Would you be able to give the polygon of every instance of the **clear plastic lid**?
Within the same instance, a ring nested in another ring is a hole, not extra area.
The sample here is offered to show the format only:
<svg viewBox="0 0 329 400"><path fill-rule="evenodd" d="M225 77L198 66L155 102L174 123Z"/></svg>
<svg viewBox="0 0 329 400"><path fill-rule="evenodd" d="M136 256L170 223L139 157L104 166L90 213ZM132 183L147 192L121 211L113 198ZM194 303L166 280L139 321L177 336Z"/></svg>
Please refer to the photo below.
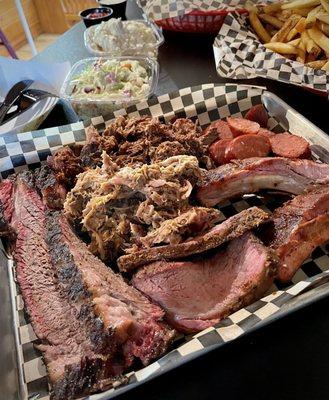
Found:
<svg viewBox="0 0 329 400"><path fill-rule="evenodd" d="M84 40L85 46L88 52L94 55L99 56L123 56L130 55L143 56L147 56L156 57L159 46L164 43L164 37L162 32L162 28L158 27L157 25L150 21L140 20L133 20L129 21L122 21L123 24L131 22L138 22L143 24L147 27L151 28L157 42L148 45L142 44L133 48L126 47L122 49L118 54L114 54L113 51L104 51L99 49L96 45L92 43L92 32L97 26L92 26L85 30L84 35ZM155 54L153 55L149 53Z"/></svg>
<svg viewBox="0 0 329 400"><path fill-rule="evenodd" d="M159 74L159 65L156 60L148 57L132 56L125 56L121 57L94 57L81 60L72 67L63 84L60 93L61 97L71 102L88 103L125 103L145 99L154 93L157 86ZM149 90L146 92L138 96L132 96L128 98L123 94L121 95L108 93L108 95L100 98L91 93L89 96L84 96L80 98L76 95L72 94L75 84L76 76L80 74L92 65L94 65L101 60L106 61L138 61L142 67L146 69L149 79Z"/></svg>

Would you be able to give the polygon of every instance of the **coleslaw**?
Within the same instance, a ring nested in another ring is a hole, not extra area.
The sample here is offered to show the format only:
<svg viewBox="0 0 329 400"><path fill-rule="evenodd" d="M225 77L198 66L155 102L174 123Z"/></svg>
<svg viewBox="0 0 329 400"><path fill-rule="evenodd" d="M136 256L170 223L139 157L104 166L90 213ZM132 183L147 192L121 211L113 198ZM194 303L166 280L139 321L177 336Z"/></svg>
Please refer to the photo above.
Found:
<svg viewBox="0 0 329 400"><path fill-rule="evenodd" d="M110 99L132 98L139 97L143 95L148 95L150 88L149 76L147 71L138 60L111 60L99 59L88 66L71 80L71 85L72 89L71 98L76 99L90 98L105 99L112 98Z"/></svg>

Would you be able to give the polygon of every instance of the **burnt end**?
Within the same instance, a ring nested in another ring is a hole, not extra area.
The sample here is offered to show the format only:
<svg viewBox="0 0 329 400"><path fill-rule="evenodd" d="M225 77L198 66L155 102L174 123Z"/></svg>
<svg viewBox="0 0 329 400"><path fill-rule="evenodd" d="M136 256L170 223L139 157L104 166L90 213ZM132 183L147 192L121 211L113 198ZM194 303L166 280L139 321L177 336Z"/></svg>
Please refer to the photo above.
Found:
<svg viewBox="0 0 329 400"><path fill-rule="evenodd" d="M81 161L82 166L91 168L102 165L102 151L103 151L102 147L100 143L94 142L95 143L86 144L83 148L80 155Z"/></svg>
<svg viewBox="0 0 329 400"><path fill-rule="evenodd" d="M43 166L35 171L35 185L37 189L41 192L44 202L48 208L53 209L62 209L66 196L66 189L58 182L54 173L49 166Z"/></svg>
<svg viewBox="0 0 329 400"><path fill-rule="evenodd" d="M57 181L62 184L66 187L72 187L75 182L76 176L83 171L83 170L79 156L80 151L80 147L72 148L67 146L61 148L57 150L53 156L48 157L47 162L48 166L54 171Z"/></svg>

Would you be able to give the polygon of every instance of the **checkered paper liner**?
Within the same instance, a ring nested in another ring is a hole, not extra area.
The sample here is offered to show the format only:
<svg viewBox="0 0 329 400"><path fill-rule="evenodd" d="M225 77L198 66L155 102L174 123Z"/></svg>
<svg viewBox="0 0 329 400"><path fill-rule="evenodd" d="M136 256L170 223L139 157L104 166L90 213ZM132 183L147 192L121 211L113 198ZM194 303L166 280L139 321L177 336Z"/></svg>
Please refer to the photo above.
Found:
<svg viewBox="0 0 329 400"><path fill-rule="evenodd" d="M329 72L314 69L296 61L291 60L265 48L249 25L247 16L243 16L236 13L232 13L227 15L213 45L217 72L222 77L236 79L250 79L258 76L299 86L305 87L326 93L329 91Z"/></svg>
<svg viewBox="0 0 329 400"><path fill-rule="evenodd" d="M127 379L124 384L119 384L106 392L89 396L90 400L110 399L121 393L185 362L190 359L233 340L252 329L282 309L282 307L309 287L313 281L329 276L329 244L316 249L287 286L273 286L265 297L253 304L238 311L216 325L193 336L182 336L175 342L172 350L163 357L146 367L130 371L126 375ZM116 111L112 116L125 115L134 116L149 115L156 116L167 123L174 116L197 119L203 129L212 121L232 115L237 116L245 115L252 105L259 104L263 100L265 104L269 94L261 88L231 84L225 85L208 84L185 89L134 105L125 110ZM3 142L0 148L0 167L3 178L10 173L36 166L55 150L63 145L85 141L85 126L81 123L65 126L0 138ZM33 346L37 339L25 313L22 297L14 278L15 270L13 262L9 260L8 264L10 283L14 306L14 320L16 331L19 365L21 372L23 398L45 400L49 398L48 384L46 376L46 370L39 352ZM258 206L267 211L273 211L281 201L278 197L266 197L266 200L260 196L251 195L223 204L220 208L223 220L251 206ZM269 127L278 133L292 127L293 133L300 134L294 131L292 118L287 107L286 119L289 126L280 125L273 114L270 119ZM324 142L315 135L312 139L313 144L319 144L321 151L313 154L317 158L321 158ZM97 128L104 128L108 122L100 117L91 120ZM309 133L311 129L300 129Z"/></svg>
<svg viewBox="0 0 329 400"><path fill-rule="evenodd" d="M236 9L245 9L246 0L211 0L207 1L195 0L185 0L181 1L171 0L138 0L137 2L148 18L155 21L178 17L182 16L196 10L205 12L210 11L233 11ZM258 0L254 0L253 4L263 4L265 1ZM272 2L267 0L266 3Z"/></svg>

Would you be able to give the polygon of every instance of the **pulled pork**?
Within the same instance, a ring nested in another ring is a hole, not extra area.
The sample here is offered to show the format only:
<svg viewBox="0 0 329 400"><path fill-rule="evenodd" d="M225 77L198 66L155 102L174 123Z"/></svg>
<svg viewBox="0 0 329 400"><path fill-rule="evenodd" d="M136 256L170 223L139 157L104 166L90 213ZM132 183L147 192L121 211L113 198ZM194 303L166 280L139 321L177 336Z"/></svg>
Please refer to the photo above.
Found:
<svg viewBox="0 0 329 400"><path fill-rule="evenodd" d="M71 189L75 183L76 175L89 168L93 168L102 165L102 155L104 150L110 157L112 162L121 167L155 163L176 155L188 155L197 157L201 166L208 169L213 167L211 160L206 155L206 146L203 142L203 137L200 129L192 120L181 118L172 123L164 124L157 119L149 116L141 117L127 117L119 116L105 129L102 135L93 127L89 127L86 131L86 143L78 153L67 147L58 150L48 161L49 166L53 169L60 181Z"/></svg>
<svg viewBox="0 0 329 400"><path fill-rule="evenodd" d="M201 176L201 171L196 157L184 155L174 156L160 162L138 167L126 167L119 169L104 151L103 156L103 167L88 170L79 175L75 186L68 195L64 206L67 216L72 220L80 220L83 225L83 229L89 233L91 239L90 250L104 260L111 260L115 259L124 252L130 252L144 246L152 246L163 242L179 240L178 236L186 237L195 227L199 226L199 231L218 221L218 212L212 209L198 208L193 208L189 213L184 215L190 208L189 199L193 187ZM163 237L168 231L168 239Z"/></svg>

